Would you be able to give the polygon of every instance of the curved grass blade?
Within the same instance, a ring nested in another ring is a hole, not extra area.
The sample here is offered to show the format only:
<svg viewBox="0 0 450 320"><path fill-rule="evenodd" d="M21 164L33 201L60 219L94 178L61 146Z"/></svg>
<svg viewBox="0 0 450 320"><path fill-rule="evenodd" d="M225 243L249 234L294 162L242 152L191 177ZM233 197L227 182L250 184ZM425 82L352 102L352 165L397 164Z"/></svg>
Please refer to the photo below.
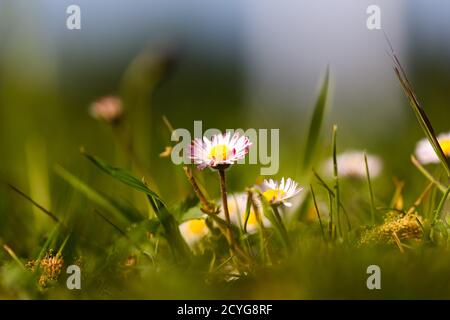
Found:
<svg viewBox="0 0 450 320"><path fill-rule="evenodd" d="M152 206L157 210L160 208L165 207L165 205L161 198L154 192L142 181L121 168L114 167L108 164L99 158L86 153L82 148L81 153L95 165L104 172L123 183L133 188L146 194L151 200Z"/></svg>
<svg viewBox="0 0 450 320"><path fill-rule="evenodd" d="M329 68L327 68L325 77L323 81L319 95L316 101L313 114L311 119L306 146L304 154L304 158L303 162L302 169L305 170L309 167L314 157L317 146L319 139L324 117L329 87Z"/></svg>

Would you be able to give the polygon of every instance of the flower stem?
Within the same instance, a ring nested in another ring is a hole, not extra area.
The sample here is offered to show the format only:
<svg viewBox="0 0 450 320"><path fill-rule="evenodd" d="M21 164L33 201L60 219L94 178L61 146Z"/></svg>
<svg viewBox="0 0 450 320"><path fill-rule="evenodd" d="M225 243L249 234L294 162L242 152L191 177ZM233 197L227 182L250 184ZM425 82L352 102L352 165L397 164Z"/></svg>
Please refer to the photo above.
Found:
<svg viewBox="0 0 450 320"><path fill-rule="evenodd" d="M204 194L200 189L192 173L192 171L189 167L185 166L184 165L183 169L188 180L192 186L196 195L200 201L202 208L203 211L209 214L214 214L216 213L216 209L214 205L210 203Z"/></svg>
<svg viewBox="0 0 450 320"><path fill-rule="evenodd" d="M219 169L220 185L221 189L222 201L223 210L225 215L226 221L228 225L228 240L231 248L233 251L235 247L235 243L231 226L230 214L229 213L227 197L226 183L225 174L225 170L223 169Z"/></svg>

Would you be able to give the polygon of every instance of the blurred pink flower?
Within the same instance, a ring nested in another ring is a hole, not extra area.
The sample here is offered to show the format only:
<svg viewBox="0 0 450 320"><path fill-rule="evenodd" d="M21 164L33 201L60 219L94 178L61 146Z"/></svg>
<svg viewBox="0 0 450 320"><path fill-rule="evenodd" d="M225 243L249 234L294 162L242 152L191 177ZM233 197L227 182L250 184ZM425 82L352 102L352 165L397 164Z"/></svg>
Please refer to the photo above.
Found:
<svg viewBox="0 0 450 320"><path fill-rule="evenodd" d="M121 99L117 97L113 96L107 96L99 99L92 104L89 111L90 114L93 118L111 123L116 122L120 120L123 114L123 107Z"/></svg>

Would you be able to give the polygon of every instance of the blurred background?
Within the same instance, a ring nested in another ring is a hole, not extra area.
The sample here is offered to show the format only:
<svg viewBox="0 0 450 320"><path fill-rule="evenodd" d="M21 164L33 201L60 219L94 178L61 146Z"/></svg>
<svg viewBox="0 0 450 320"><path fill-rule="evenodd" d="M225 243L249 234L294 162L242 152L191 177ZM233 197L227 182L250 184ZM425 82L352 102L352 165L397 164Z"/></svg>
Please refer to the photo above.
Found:
<svg viewBox="0 0 450 320"><path fill-rule="evenodd" d="M0 0L0 176L23 190L45 207L61 213L88 210L89 206L53 173L54 164L59 164L100 190L125 197L129 191L110 185L110 179L97 171L79 153L80 146L111 163L134 171L115 140L111 127L91 118L87 110L92 102L105 95L120 95L123 100L136 155L157 184L157 189L169 203L176 203L190 192L180 169L159 155L170 142L170 135L162 119L164 114L174 127L193 130L193 120L203 120L203 128L280 128L280 175L293 176L302 181L298 169L315 100L327 66L331 69L331 93L321 152L324 158L330 154L331 124L339 125L339 150L364 149L384 157L386 175L375 186L388 183L389 187L378 191L380 197L389 197L393 190L391 180L394 176L412 182L419 176L412 172L409 157L422 133L415 120L392 69L384 33L389 37L437 131L449 130L448 112L450 97L450 3L437 0L415 0L339 1L325 0L239 1L173 0L123 1L91 0ZM2 185L0 189L0 237L13 240L17 231L32 228L31 206ZM230 172L230 189L238 190L254 183L260 167L253 165ZM81 7L81 30L66 29L67 7L73 3ZM382 30L368 30L366 9L371 3L380 6ZM211 172L205 172L205 179L216 179ZM26 239L15 247L20 251L26 244ZM423 183L410 189L423 189ZM217 196L219 190L211 190L212 196Z"/></svg>

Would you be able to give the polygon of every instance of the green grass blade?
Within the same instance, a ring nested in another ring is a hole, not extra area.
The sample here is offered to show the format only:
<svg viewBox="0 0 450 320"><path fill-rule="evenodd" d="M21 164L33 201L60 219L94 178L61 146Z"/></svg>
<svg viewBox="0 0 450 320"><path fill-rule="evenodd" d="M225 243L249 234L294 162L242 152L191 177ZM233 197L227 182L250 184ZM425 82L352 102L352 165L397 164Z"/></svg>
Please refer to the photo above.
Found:
<svg viewBox="0 0 450 320"><path fill-rule="evenodd" d="M315 194L313 188L311 184L310 185L311 194L312 196L314 205L317 215L321 230L324 241L326 241L325 232L323 228L323 225L319 210L316 200Z"/></svg>
<svg viewBox="0 0 450 320"><path fill-rule="evenodd" d="M104 172L114 178L138 191L145 193L149 198L154 209L158 210L163 207L165 207L165 205L161 198L145 184L145 183L126 171L120 168L114 167L108 164L99 158L88 154L83 150L80 152L95 165Z"/></svg>
<svg viewBox="0 0 450 320"><path fill-rule="evenodd" d="M432 174L427 171L420 163L415 157L414 155L411 155L411 161L416 168L431 182L436 185L439 190L443 193L447 192L446 191L446 187L443 185L436 179L432 176Z"/></svg>
<svg viewBox="0 0 450 320"><path fill-rule="evenodd" d="M339 177L338 173L337 152L337 125L333 125L332 144L333 171L334 175L334 181L335 201L335 205L337 221L337 226L338 232L340 237L342 237L342 231L340 217L340 196Z"/></svg>
<svg viewBox="0 0 450 320"><path fill-rule="evenodd" d="M441 213L444 207L446 201L450 193L450 186L449 186L441 199L435 211L434 216L433 223L436 223L440 218L441 220Z"/></svg>
<svg viewBox="0 0 450 320"><path fill-rule="evenodd" d="M18 257L15 253L8 245L4 244L3 247L4 249L17 264L24 270L26 270L25 266Z"/></svg>
<svg viewBox="0 0 450 320"><path fill-rule="evenodd" d="M281 223L273 209L274 209L267 200L262 194L260 190L256 190L254 191L258 192L259 198L261 202L263 212L266 217L274 228L282 243L288 251L291 247L289 239L286 231Z"/></svg>
<svg viewBox="0 0 450 320"><path fill-rule="evenodd" d="M87 198L95 203L112 214L123 223L128 223L128 220L125 218L123 213L116 207L105 197L93 189L85 183L62 167L56 164L55 168L55 172L63 179L67 182L74 188L86 196Z"/></svg>
<svg viewBox="0 0 450 320"><path fill-rule="evenodd" d="M325 188L329 195L333 198L335 197L335 194L331 188L317 172L315 169L312 169L312 171L314 175L319 182L320 185L324 188ZM340 203L339 201L340 207L343 211L347 221L347 226L349 231L352 229L349 217L347 211L343 205L341 201Z"/></svg>
<svg viewBox="0 0 450 320"><path fill-rule="evenodd" d="M325 113L327 99L329 88L329 68L327 68L326 74L322 84L320 92L315 104L314 111L311 119L308 136L305 149L303 162L302 169L305 170L309 167L314 157L319 139L324 117Z"/></svg>
<svg viewBox="0 0 450 320"><path fill-rule="evenodd" d="M104 172L114 178L128 186L133 188L146 194L149 201L157 217L164 229L164 234L173 251L174 255L178 257L189 258L190 252L188 247L181 235L178 227L178 223L172 214L168 211L167 207L161 198L143 182L126 171L120 168L114 167L108 164L102 160L94 156L88 154L82 150L83 155Z"/></svg>
<svg viewBox="0 0 450 320"><path fill-rule="evenodd" d="M364 151L364 156L366 175L368 183L370 197L371 207L371 216L372 224L375 224L375 213L376 209L374 201L374 194L373 192L371 180L369 168L367 155Z"/></svg>
<svg viewBox="0 0 450 320"><path fill-rule="evenodd" d="M450 178L450 159L447 158L442 149L436 137L436 135L431 123L419 101L413 89L411 84L408 79L406 73L400 63L391 46L391 56L394 62L394 66L393 67L398 79L401 84L406 96L407 96L410 105L418 121L428 140L432 146L447 174Z"/></svg>

